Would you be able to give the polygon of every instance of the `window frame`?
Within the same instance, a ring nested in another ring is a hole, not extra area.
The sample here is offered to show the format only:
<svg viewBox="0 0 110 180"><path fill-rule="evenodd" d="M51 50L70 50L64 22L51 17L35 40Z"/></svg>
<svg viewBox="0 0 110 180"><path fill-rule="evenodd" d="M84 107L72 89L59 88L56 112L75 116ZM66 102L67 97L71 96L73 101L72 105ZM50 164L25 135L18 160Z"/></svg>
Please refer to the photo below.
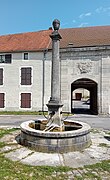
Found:
<svg viewBox="0 0 110 180"><path fill-rule="evenodd" d="M5 102L6 104L6 94L4 92L0 92L0 96L2 93L4 95L3 100L4 100L3 103L3 107L0 107L0 109L5 109L6 105ZM0 103L1 103L1 102L0 101Z"/></svg>
<svg viewBox="0 0 110 180"><path fill-rule="evenodd" d="M32 108L32 92L21 92L19 95L20 99L19 97L19 102L20 104L19 105L20 109L25 110L31 110ZM30 107L22 107L22 94L30 94Z"/></svg>
<svg viewBox="0 0 110 180"><path fill-rule="evenodd" d="M1 83L0 86L0 87L4 85L4 68L0 67L0 70L2 70L2 80L0 78L0 81L2 81L2 85Z"/></svg>
<svg viewBox="0 0 110 180"><path fill-rule="evenodd" d="M19 68L20 74L20 81L19 79L20 84L19 82L20 86L27 86L25 87L30 86L34 85L33 84L33 67L31 66L22 66ZM31 78L30 76L31 80L30 78L31 84L22 84L22 70L21 69L24 68L31 68Z"/></svg>
<svg viewBox="0 0 110 180"><path fill-rule="evenodd" d="M29 61L29 52L23 52L22 55L22 59L25 61ZM25 56L27 53L28 58L25 58Z"/></svg>
<svg viewBox="0 0 110 180"><path fill-rule="evenodd" d="M8 54L0 54L0 63L9 64L13 63L12 62L12 55L11 53L6 53ZM10 56L11 57L7 62L6 58L8 56ZM2 59L2 57L3 57L3 58ZM2 62L2 60L3 60L3 61Z"/></svg>

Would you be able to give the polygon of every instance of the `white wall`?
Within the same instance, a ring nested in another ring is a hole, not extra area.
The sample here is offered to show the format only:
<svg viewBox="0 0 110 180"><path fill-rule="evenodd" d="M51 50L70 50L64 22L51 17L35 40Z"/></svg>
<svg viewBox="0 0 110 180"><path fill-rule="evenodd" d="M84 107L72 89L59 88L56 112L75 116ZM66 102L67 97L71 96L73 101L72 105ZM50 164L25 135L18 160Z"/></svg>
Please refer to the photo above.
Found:
<svg viewBox="0 0 110 180"><path fill-rule="evenodd" d="M63 105L63 111L71 111L71 84L75 81L81 78L86 78L90 79L94 81L98 84L98 107L99 113L109 113L110 99L110 54L110 50L102 50L96 51L91 48L82 50L84 49L70 50L66 49L60 51L61 59L61 98ZM0 68L4 68L4 84L0 86L0 92L5 94L6 97L5 102L6 105L4 109L0 108L0 110L15 111L24 110L20 108L20 93L32 93L32 109L28 109L34 111L42 110L43 84L43 66L44 52L29 52L29 60L23 60L23 53L19 52L20 53L12 53L12 64L6 64L0 63ZM48 110L46 104L47 104L51 95L51 52L47 52L45 59L44 68L45 69L44 76L44 110ZM32 77L33 81L32 85L28 86L20 86L20 67L32 67L33 73ZM81 69L83 65L86 66L87 71L85 72ZM27 107L25 110L28 110Z"/></svg>
<svg viewBox="0 0 110 180"><path fill-rule="evenodd" d="M33 110L37 111L42 109L42 84L43 60L44 56L43 52L32 52L30 53L29 54L29 60L23 60L23 53L13 53L12 56L12 63L10 64L0 64L0 68L1 66L4 70L4 82L3 86L0 86L0 92L7 94L4 96L6 97L5 102L6 105L4 109L0 109L1 110L13 111L24 110ZM22 67L32 67L32 85L21 85L20 82L21 81L20 74L21 74L20 69ZM20 94L23 93L31 93L32 95L32 108L30 109L25 108L27 109L20 108ZM46 63L46 69L45 67L46 75L45 73L46 82L48 89L48 96L50 93L49 94L50 87L50 83L48 83L48 77L47 72L49 72L50 67L48 67L50 63L50 61L49 61L47 62ZM47 96L46 99L47 101Z"/></svg>

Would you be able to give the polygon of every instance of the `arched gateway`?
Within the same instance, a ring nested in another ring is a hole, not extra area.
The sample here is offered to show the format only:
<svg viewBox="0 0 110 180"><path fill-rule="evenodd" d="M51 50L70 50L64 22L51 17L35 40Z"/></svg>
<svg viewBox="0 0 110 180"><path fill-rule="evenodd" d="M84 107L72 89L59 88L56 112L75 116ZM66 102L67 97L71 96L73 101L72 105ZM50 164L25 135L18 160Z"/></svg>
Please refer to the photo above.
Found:
<svg viewBox="0 0 110 180"><path fill-rule="evenodd" d="M90 106L89 111L91 114L98 114L98 110L97 99L97 83L94 81L90 79L86 78L83 78L79 79L75 81L71 84L71 112L73 112L74 114L75 110L75 109L73 105L74 103L74 99L72 93L73 95L74 90L78 89L80 88L85 89L89 91L90 102ZM79 92L79 94L79 100L81 97Z"/></svg>

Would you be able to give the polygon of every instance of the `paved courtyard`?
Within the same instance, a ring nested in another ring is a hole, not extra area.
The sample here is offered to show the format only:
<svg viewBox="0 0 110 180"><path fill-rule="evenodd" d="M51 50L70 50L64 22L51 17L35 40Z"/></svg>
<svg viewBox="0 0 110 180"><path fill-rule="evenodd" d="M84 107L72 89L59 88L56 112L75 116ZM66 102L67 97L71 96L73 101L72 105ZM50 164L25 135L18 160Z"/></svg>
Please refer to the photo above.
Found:
<svg viewBox="0 0 110 180"><path fill-rule="evenodd" d="M92 142L91 146L84 150L80 152L79 151L66 153L62 154L57 153L51 154L53 153L44 153L36 152L26 147L24 147L17 143L17 142L19 138L20 130L15 131L8 135L9 136L6 135L0 139L0 142L5 142L7 145L0 149L0 152L4 154L5 156L13 161L18 161L22 163L27 164L34 166L40 166L44 165L53 166L68 166L74 168L78 168L73 170L66 173L65 174L65 179L74 179L75 176L79 176L82 177L82 174L91 170L84 169L84 165L86 165L95 164L104 160L109 160L110 158L110 131L106 130L98 129L92 129L91 132L91 136ZM96 176L101 176L102 180L104 179L108 179L109 180L110 175L109 173L102 170L103 171L97 172L92 172L96 174ZM56 172L55 174L54 172L53 177L57 177L57 176ZM83 168L81 171L80 167L82 167Z"/></svg>

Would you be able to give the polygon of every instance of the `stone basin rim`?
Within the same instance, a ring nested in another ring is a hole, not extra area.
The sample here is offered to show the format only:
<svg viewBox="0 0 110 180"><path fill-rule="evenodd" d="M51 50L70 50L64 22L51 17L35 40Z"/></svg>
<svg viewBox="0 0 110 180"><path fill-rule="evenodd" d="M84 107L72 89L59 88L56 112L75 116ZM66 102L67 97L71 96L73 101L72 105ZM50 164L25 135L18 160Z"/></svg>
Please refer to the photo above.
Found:
<svg viewBox="0 0 110 180"><path fill-rule="evenodd" d="M20 125L21 131L27 134L29 134L33 136L46 137L60 138L63 137L61 138L65 137L63 138L68 137L73 137L80 136L86 134L88 134L89 133L91 128L90 125L89 125L86 123L77 121L69 120L64 120L67 122L71 122L76 123L82 126L80 129L67 131L59 132L48 132L48 131L46 132L42 130L37 130L33 128L29 127L29 123L33 123L36 121L32 120L28 120L30 121L26 121L24 122Z"/></svg>

